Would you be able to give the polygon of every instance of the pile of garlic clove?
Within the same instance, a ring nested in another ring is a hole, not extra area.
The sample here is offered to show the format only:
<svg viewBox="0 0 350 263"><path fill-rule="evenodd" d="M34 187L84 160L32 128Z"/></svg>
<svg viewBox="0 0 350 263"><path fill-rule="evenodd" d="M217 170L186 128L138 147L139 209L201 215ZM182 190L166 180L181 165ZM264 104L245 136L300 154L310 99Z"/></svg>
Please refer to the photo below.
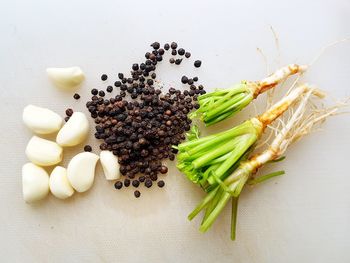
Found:
<svg viewBox="0 0 350 263"><path fill-rule="evenodd" d="M58 164L62 161L63 155L63 147L70 146L75 146L83 142L87 137L89 130L89 125L88 120L84 113L80 112L75 112L65 125L62 126L63 120L58 114L48 109L32 105L29 105L24 108L23 115L23 122L30 130L37 134L51 134L57 132L56 142L45 139L34 135L28 142L25 152L27 157L31 162L24 165L22 169L22 183L24 200L28 203L38 201L46 197L50 190L56 198L65 199L73 195L75 190L79 192L83 192L89 190L93 184L96 164L99 159L98 155L86 152L77 154L70 162L67 169L57 165L53 170L50 176L43 167L53 166Z"/></svg>
<svg viewBox="0 0 350 263"><path fill-rule="evenodd" d="M87 138L89 131L89 123L85 114L81 112L75 112L63 126L63 120L61 116L49 109L32 105L27 105L23 111L23 123L35 134L29 141L26 148L25 153L30 162L22 166L22 188L24 200L28 203L35 202L45 198L50 192L56 197L60 199L65 199L71 197L75 191L80 192L84 192L88 190L92 187L94 181L96 164L100 159L105 176L107 180L115 180L120 178L118 158L109 151L102 151L100 156L90 152L85 152L79 153L72 158L68 164L67 169L61 166L56 166L63 160L63 147L71 147L79 145ZM70 68L51 68L47 69L48 76L53 81L55 85L61 88L68 89L74 88L81 84L85 77L79 66ZM44 135L57 133L56 137L56 141L47 140L36 135ZM44 168L55 166L50 175L47 172Z"/></svg>

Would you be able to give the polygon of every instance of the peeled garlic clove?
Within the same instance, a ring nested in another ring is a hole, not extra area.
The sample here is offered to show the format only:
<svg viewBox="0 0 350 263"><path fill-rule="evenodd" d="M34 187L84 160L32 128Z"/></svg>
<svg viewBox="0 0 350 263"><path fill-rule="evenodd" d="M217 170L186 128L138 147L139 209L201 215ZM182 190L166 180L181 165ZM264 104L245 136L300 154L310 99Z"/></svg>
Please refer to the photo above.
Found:
<svg viewBox="0 0 350 263"><path fill-rule="evenodd" d="M76 87L79 86L84 79L85 77L83 71L79 68L81 67L68 67L66 68L47 68L46 70L49 77L54 83L57 87L64 89L71 89Z"/></svg>
<svg viewBox="0 0 350 263"><path fill-rule="evenodd" d="M51 193L56 197L60 199L65 199L73 195L74 194L74 190L70 184L67 177L67 171L64 167L58 166L54 168L54 169L51 173L49 183Z"/></svg>
<svg viewBox="0 0 350 263"><path fill-rule="evenodd" d="M33 105L29 105L24 108L22 117L25 125L34 132L40 134L49 134L57 131L61 128L62 124L62 120L61 116L54 112L46 108L38 107Z"/></svg>
<svg viewBox="0 0 350 263"><path fill-rule="evenodd" d="M91 188L94 181L95 171L95 167L99 157L98 155L88 152L84 152L78 154L72 158L67 168L67 176L70 183L75 190L79 192L84 192Z"/></svg>
<svg viewBox="0 0 350 263"><path fill-rule="evenodd" d="M89 123L87 118L84 113L80 112L74 112L73 114L68 121L61 129L58 133L56 139L56 141L59 145L64 146L74 146L84 141L86 138L88 134L89 130Z"/></svg>
<svg viewBox="0 0 350 263"><path fill-rule="evenodd" d="M28 143L25 152L29 160L35 164L42 166L50 166L58 163L61 162L63 156L62 149L57 143L35 136L33 136Z"/></svg>
<svg viewBox="0 0 350 263"><path fill-rule="evenodd" d="M120 167L118 162L118 158L110 151L106 150L105 151L101 151L100 156L100 162L101 162L104 173L107 180L115 180L120 178L120 173L119 169Z"/></svg>
<svg viewBox="0 0 350 263"><path fill-rule="evenodd" d="M22 168L22 190L24 199L27 203L31 203L42 199L48 195L49 191L49 176L47 172L42 168L32 163L26 163Z"/></svg>

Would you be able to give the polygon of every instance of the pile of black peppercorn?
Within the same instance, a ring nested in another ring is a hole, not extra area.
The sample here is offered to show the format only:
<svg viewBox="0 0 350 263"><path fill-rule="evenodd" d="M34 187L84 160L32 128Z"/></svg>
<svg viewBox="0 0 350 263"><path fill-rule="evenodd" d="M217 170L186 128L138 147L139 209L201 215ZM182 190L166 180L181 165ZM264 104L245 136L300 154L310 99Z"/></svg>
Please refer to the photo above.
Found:
<svg viewBox="0 0 350 263"><path fill-rule="evenodd" d="M198 81L198 77L190 78L182 77L181 82L190 85L190 89L182 91L172 88L165 94L156 87L156 67L163 59L165 52L171 49L171 54L188 57L192 56L182 48L177 49L177 43L165 44L163 49L158 42L154 42L151 46L153 50L145 54L145 63L133 63L130 77L120 72L114 86L119 90L119 94L106 99L104 90L91 89L92 98L85 104L96 124L95 137L104 141L100 146L100 150L108 150L118 157L121 175L125 176L124 180L115 182L115 188L120 189L131 185L136 188L143 183L148 189L157 181L158 187L164 187L164 180L158 180L158 175L167 173L168 169L161 161L165 159L174 160L177 150L172 148L172 145L177 145L186 138L184 132L189 130L191 122L187 115L193 109L200 108L196 98L205 92L202 85L197 86L193 83ZM181 64L182 58L171 58L169 63ZM140 197L141 193L137 189L134 194L136 198ZM113 86L107 86L107 92L112 93ZM100 77L104 82L108 75L104 74Z"/></svg>

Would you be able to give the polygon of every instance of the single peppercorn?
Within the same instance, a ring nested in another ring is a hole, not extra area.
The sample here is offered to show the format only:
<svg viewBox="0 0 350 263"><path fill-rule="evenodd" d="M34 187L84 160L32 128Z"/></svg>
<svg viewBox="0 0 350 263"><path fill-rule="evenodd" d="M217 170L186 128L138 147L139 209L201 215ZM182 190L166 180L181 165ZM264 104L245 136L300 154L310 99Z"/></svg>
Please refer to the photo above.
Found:
<svg viewBox="0 0 350 263"><path fill-rule="evenodd" d="M193 79L188 79L188 84L191 85L194 83Z"/></svg>
<svg viewBox="0 0 350 263"><path fill-rule="evenodd" d="M73 113L73 109L69 108L68 109L67 108L65 112L66 114L66 115L70 117L70 115L71 117Z"/></svg>
<svg viewBox="0 0 350 263"><path fill-rule="evenodd" d="M89 145L85 145L84 147L84 151L87 152L91 152L92 151L92 147Z"/></svg>
<svg viewBox="0 0 350 263"><path fill-rule="evenodd" d="M188 78L186 76L182 76L181 81L183 84L189 83L188 82Z"/></svg>
<svg viewBox="0 0 350 263"><path fill-rule="evenodd" d="M118 73L118 77L121 81L124 77L123 73Z"/></svg>
<svg viewBox="0 0 350 263"><path fill-rule="evenodd" d="M114 185L116 189L121 189L123 185L121 181L117 181Z"/></svg>
<svg viewBox="0 0 350 263"><path fill-rule="evenodd" d="M165 182L162 180L161 180L157 182L158 187L163 188L165 186Z"/></svg>
<svg viewBox="0 0 350 263"><path fill-rule="evenodd" d="M158 42L154 42L154 43L150 45L156 50L160 48L160 43Z"/></svg>
<svg viewBox="0 0 350 263"><path fill-rule="evenodd" d="M77 100L80 99L80 95L77 93L76 92L73 96L73 98Z"/></svg>
<svg viewBox="0 0 350 263"><path fill-rule="evenodd" d="M98 94L100 95L98 96L104 97L105 96L105 92L102 90L100 90Z"/></svg>
<svg viewBox="0 0 350 263"><path fill-rule="evenodd" d="M175 63L175 59L174 58L170 58L169 61L172 65L173 64Z"/></svg>
<svg viewBox="0 0 350 263"><path fill-rule="evenodd" d="M162 165L160 168L160 173L165 174L168 172L168 168L166 166Z"/></svg>
<svg viewBox="0 0 350 263"><path fill-rule="evenodd" d="M107 92L111 93L113 91L113 87L112 86L108 86L106 90Z"/></svg>
<svg viewBox="0 0 350 263"><path fill-rule="evenodd" d="M152 180L148 178L145 180L145 186L148 188L152 187Z"/></svg>
<svg viewBox="0 0 350 263"><path fill-rule="evenodd" d="M191 53L190 52L186 52L185 55L186 58L190 58L191 57Z"/></svg>
<svg viewBox="0 0 350 263"><path fill-rule="evenodd" d="M104 81L106 81L108 77L106 74L102 74L101 76L101 80Z"/></svg>
<svg viewBox="0 0 350 263"><path fill-rule="evenodd" d="M179 50L178 48L178 53L181 57L182 56L185 54L185 49L181 48Z"/></svg>
<svg viewBox="0 0 350 263"><path fill-rule="evenodd" d="M98 90L94 88L94 89L91 90L91 94L93 95L97 95L98 94Z"/></svg>
<svg viewBox="0 0 350 263"><path fill-rule="evenodd" d="M71 118L67 116L67 117L64 118L65 122L69 122L67 121Z"/></svg>
<svg viewBox="0 0 350 263"><path fill-rule="evenodd" d="M182 59L176 59L175 62L176 65L180 65L182 61Z"/></svg>
<svg viewBox="0 0 350 263"><path fill-rule="evenodd" d="M176 49L173 49L171 52L172 55L175 56L177 55L177 53Z"/></svg>
<svg viewBox="0 0 350 263"><path fill-rule="evenodd" d="M176 42L172 42L171 44L171 48L174 49L176 49L178 45L177 44Z"/></svg>
<svg viewBox="0 0 350 263"><path fill-rule="evenodd" d="M134 196L137 198L139 198L141 195L140 191L136 190L135 192L134 190Z"/></svg>
<svg viewBox="0 0 350 263"><path fill-rule="evenodd" d="M193 77L193 81L196 82L198 81L198 77Z"/></svg>
<svg viewBox="0 0 350 263"><path fill-rule="evenodd" d="M132 184L136 189L139 185L141 183L137 180L134 180L133 179Z"/></svg>
<svg viewBox="0 0 350 263"><path fill-rule="evenodd" d="M132 68L135 72L136 71L139 69L139 65L136 63L135 62L132 66Z"/></svg>
<svg viewBox="0 0 350 263"><path fill-rule="evenodd" d="M164 48L165 50L169 50L170 48L170 46L167 42L165 45L164 43Z"/></svg>
<svg viewBox="0 0 350 263"><path fill-rule="evenodd" d="M126 178L124 181L124 185L125 187L129 187L130 185L130 179Z"/></svg>
<svg viewBox="0 0 350 263"><path fill-rule="evenodd" d="M194 63L194 65L197 69L198 68L200 67L202 62L200 60L196 60Z"/></svg>

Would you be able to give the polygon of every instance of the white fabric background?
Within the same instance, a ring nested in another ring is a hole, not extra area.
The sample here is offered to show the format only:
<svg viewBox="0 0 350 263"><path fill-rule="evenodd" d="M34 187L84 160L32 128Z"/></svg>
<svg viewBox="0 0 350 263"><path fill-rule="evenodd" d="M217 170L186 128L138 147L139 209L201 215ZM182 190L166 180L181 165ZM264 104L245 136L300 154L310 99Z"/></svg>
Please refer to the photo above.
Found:
<svg viewBox="0 0 350 263"><path fill-rule="evenodd" d="M287 174L252 189L247 188L242 195L239 206L237 239L234 243L229 240L230 210L225 210L210 231L204 235L198 232L199 218L190 223L186 217L203 196L202 192L185 180L172 164L166 180L166 189L158 191L142 189L142 198L135 200L131 191L115 191L111 183L104 180L100 166L98 167L94 186L88 193L76 195L68 201L60 201L51 196L42 202L32 206L23 203L21 192L21 167L26 161L24 149L31 135L21 122L22 108L29 103L48 107L62 114L67 107L84 111L84 101L92 87L104 88L98 77L103 73L116 76L117 72L127 72L132 63L141 60L150 43L155 40L162 42L174 40L193 53L192 59L201 58L204 65L199 69L193 69L192 62L185 62L173 71L167 62L157 71L163 82L179 86L182 73L198 75L207 88L226 87L243 79L259 79L266 74L264 61L255 48L260 47L267 56L271 69L279 63L309 63L326 44L350 35L350 2L345 0L309 1L105 1L1 1L0 16L0 55L1 125L0 148L1 154L0 177L0 257L2 262L249 262L350 262L350 180L348 167L350 142L350 117L346 115L333 118L326 123L323 131L313 134L290 149L284 162L271 169L285 169ZM335 97L349 96L350 42L329 49L311 69L305 79L330 92ZM72 99L72 94L59 91L50 84L45 73L45 67L80 65L86 73L87 80L79 91L83 98L78 102ZM252 105L236 118L220 126L227 127L255 114ZM274 27L279 36L281 48L281 59L276 61L277 54L270 26ZM65 165L73 154L82 151L81 146L66 152L64 160ZM97 153L97 142L89 138Z"/></svg>

